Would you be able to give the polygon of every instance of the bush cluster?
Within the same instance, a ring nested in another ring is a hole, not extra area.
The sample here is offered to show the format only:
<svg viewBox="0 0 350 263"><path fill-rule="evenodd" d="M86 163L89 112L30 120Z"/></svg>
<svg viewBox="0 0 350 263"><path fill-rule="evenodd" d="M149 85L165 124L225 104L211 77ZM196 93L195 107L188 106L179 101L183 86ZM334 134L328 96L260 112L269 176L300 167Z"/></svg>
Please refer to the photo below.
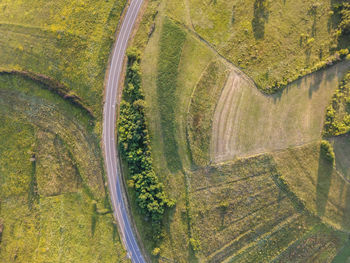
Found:
<svg viewBox="0 0 350 263"><path fill-rule="evenodd" d="M333 148L331 144L326 140L322 140L321 143L321 154L330 162L331 162L333 166L335 162L335 156Z"/></svg>
<svg viewBox="0 0 350 263"><path fill-rule="evenodd" d="M337 6L336 5L336 9L338 9L340 16L341 17L338 29L340 30L340 34L345 36L346 35L350 33L350 3L347 1L345 1Z"/></svg>
<svg viewBox="0 0 350 263"><path fill-rule="evenodd" d="M345 76L345 77L341 83L333 96L331 103L327 108L326 112L326 116L324 128L324 136L336 136L348 133L350 130L350 73Z"/></svg>
<svg viewBox="0 0 350 263"><path fill-rule="evenodd" d="M120 107L120 115L118 123L119 146L123 157L127 162L130 173L130 179L127 184L135 189L138 204L141 209L142 213L151 218L155 228L159 227L165 208L174 206L174 202L168 198L163 189L163 185L159 181L157 176L154 171L152 164L150 141L145 118L145 104L144 97L141 86L141 79L139 61L140 63L140 56L137 50L132 50L128 52L128 61L125 88L123 93L123 97Z"/></svg>

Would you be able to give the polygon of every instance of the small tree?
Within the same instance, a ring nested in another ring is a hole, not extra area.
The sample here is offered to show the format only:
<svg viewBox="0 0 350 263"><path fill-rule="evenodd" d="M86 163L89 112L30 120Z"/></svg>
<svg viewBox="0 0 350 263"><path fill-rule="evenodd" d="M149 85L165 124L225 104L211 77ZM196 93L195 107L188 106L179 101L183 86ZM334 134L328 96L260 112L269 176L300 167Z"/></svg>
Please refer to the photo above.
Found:
<svg viewBox="0 0 350 263"><path fill-rule="evenodd" d="M160 248L157 247L153 249L152 254L154 256L159 256L160 252Z"/></svg>
<svg viewBox="0 0 350 263"><path fill-rule="evenodd" d="M189 242L191 247L194 252L197 252L201 250L201 248L200 241L194 238L190 238Z"/></svg>
<svg viewBox="0 0 350 263"><path fill-rule="evenodd" d="M326 158L331 163L333 167L335 163L335 156L333 148L331 144L326 140L322 140L321 143L321 155Z"/></svg>

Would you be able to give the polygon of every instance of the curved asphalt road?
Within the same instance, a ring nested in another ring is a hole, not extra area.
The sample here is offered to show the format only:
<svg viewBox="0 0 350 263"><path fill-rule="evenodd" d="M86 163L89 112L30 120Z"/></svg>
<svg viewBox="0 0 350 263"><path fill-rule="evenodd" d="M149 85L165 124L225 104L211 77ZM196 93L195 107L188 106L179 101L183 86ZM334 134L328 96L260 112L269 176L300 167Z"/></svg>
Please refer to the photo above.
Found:
<svg viewBox="0 0 350 263"><path fill-rule="evenodd" d="M114 215L118 223L121 236L129 257L136 263L143 263L145 260L140 250L133 232L126 208L125 202L123 196L125 196L124 189L121 179L121 172L118 159L117 157L115 133L116 113L116 108L118 85L120 81L124 58L129 37L138 14L143 0L132 0L124 18L120 31L118 35L112 57L111 62L107 86L106 87L106 94L103 117L103 139L106 167L112 204L114 211Z"/></svg>

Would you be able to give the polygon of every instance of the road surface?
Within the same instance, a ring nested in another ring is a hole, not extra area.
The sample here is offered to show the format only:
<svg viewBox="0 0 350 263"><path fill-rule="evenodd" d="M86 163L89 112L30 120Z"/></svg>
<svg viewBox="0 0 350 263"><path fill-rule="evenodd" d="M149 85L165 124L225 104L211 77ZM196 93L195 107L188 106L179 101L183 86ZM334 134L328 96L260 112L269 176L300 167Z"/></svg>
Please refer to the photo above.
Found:
<svg viewBox="0 0 350 263"><path fill-rule="evenodd" d="M139 263L146 262L137 243L126 208L126 205L123 196L125 196L125 190L122 183L121 172L117 156L115 132L117 95L118 91L118 85L120 81L127 44L143 0L131 0L131 4L128 8L120 29L113 52L110 67L107 86L106 87L106 93L103 116L103 141L105 162L109 185L110 194L115 217L119 227L120 234L129 257L131 258L132 262Z"/></svg>

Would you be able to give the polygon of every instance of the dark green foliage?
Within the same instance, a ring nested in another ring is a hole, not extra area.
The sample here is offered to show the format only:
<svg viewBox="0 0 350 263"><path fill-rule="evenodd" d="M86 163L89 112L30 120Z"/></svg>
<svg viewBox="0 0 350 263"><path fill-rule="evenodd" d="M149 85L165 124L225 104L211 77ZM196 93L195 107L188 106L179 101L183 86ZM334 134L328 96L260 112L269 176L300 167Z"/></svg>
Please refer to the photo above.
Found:
<svg viewBox="0 0 350 263"><path fill-rule="evenodd" d="M350 4L348 0L343 0L333 5L333 18L335 19L337 27L336 37L338 41L338 46L342 48L349 48L350 34Z"/></svg>
<svg viewBox="0 0 350 263"><path fill-rule="evenodd" d="M161 122L161 126L164 143L164 151L168 167L171 171L175 171L181 168L181 160L178 151L178 147L175 136L177 134L175 121L176 111L176 91L177 85L178 67L180 60L182 48L185 41L186 35L183 31L170 20L166 19L163 26L163 30L160 41L160 50L158 66L157 91L158 95L158 100Z"/></svg>
<svg viewBox="0 0 350 263"><path fill-rule="evenodd" d="M350 33L350 3L346 3L344 2L341 7L340 16L341 14L341 21L339 25L339 27L342 31L342 34L345 35Z"/></svg>
<svg viewBox="0 0 350 263"><path fill-rule="evenodd" d="M252 26L255 38L258 39L264 38L265 30L265 23L267 22L268 18L268 2L265 0L255 0L254 5L254 17L252 21Z"/></svg>
<svg viewBox="0 0 350 263"><path fill-rule="evenodd" d="M334 151L332 146L328 141L324 140L322 140L320 148L321 148L321 156L325 157L328 161L332 163L333 166L335 162L335 156Z"/></svg>
<svg viewBox="0 0 350 263"><path fill-rule="evenodd" d="M152 167L152 161L149 136L145 119L145 104L144 97L141 86L140 67L139 68L140 57L136 50L132 50L128 52L128 62L125 87L123 95L123 99L120 106L120 115L118 125L119 143L122 154L127 162L131 179L128 184L136 190L137 202L144 214L151 218L155 229L158 232L162 216L166 207L172 207L175 203L171 200L169 200L163 190L163 186L159 181Z"/></svg>
<svg viewBox="0 0 350 263"><path fill-rule="evenodd" d="M336 136L348 133L350 130L350 106L349 108L350 102L350 73L346 75L333 96L331 103L327 108L326 115L324 130L324 136Z"/></svg>

